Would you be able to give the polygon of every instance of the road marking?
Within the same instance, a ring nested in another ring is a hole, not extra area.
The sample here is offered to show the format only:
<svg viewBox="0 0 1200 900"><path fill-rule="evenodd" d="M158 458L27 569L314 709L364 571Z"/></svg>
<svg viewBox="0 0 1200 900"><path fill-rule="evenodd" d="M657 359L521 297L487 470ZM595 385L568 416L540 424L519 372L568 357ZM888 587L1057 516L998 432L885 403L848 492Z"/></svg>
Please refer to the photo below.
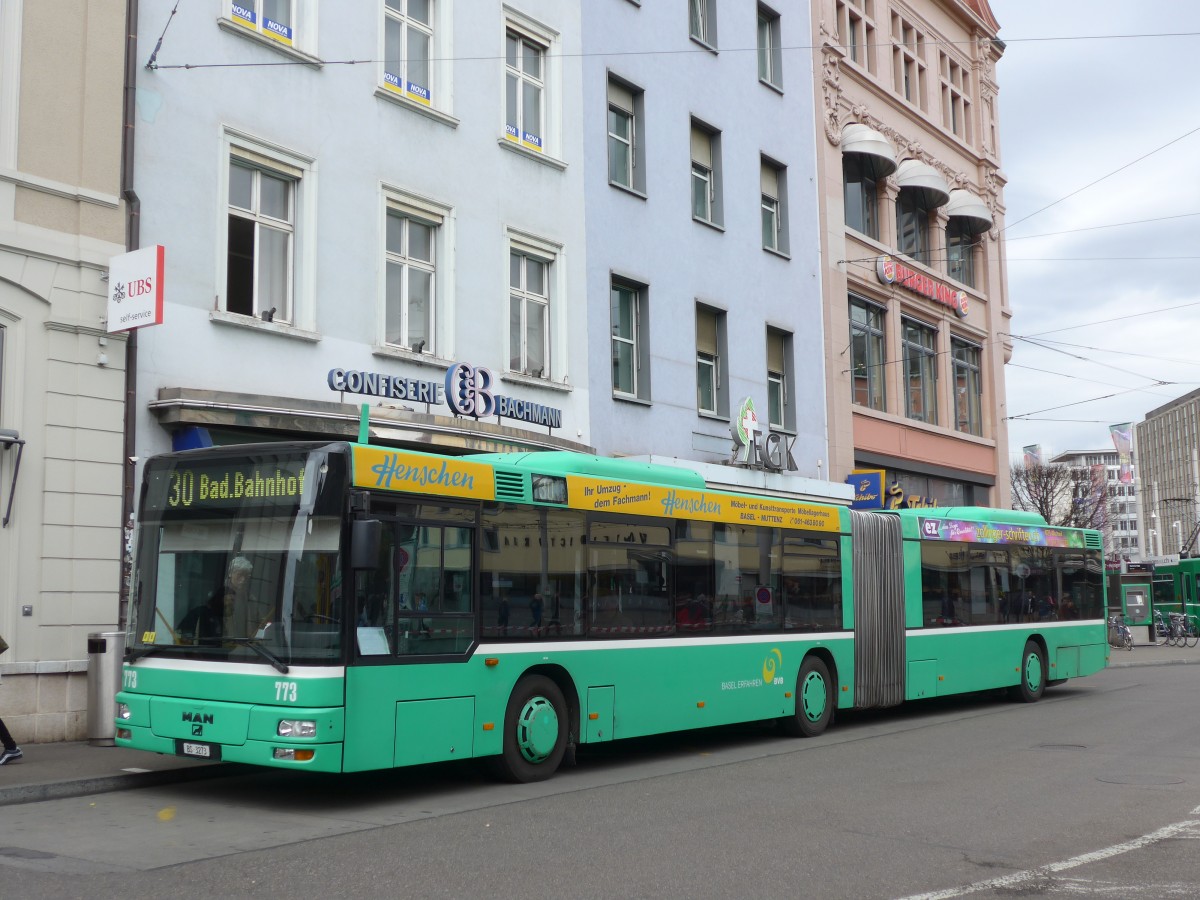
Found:
<svg viewBox="0 0 1200 900"><path fill-rule="evenodd" d="M976 883L938 891L908 896L900 900L947 900L985 890L1012 888L1024 882L1031 881L1091 863L1100 861L1151 845L1161 841L1179 836L1183 832L1200 827L1200 819L1189 819L1164 827L1135 839L1044 866ZM1200 816L1200 806L1190 812L1192 816Z"/></svg>

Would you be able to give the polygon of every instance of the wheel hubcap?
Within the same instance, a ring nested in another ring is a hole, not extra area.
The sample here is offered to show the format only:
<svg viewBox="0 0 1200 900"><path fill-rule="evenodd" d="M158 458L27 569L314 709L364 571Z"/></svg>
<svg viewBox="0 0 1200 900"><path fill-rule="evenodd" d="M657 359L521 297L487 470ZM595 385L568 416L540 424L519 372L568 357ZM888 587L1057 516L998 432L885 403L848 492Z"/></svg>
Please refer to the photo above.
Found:
<svg viewBox="0 0 1200 900"><path fill-rule="evenodd" d="M1025 669L1026 682L1029 689L1036 692L1040 688L1042 681L1042 667L1040 657L1035 653L1031 653L1027 658Z"/></svg>
<svg viewBox="0 0 1200 900"><path fill-rule="evenodd" d="M559 720L553 705L547 698L539 696L530 699L522 709L517 721L517 742L523 757L531 763L541 763L551 755L557 742L559 730Z"/></svg>
<svg viewBox="0 0 1200 900"><path fill-rule="evenodd" d="M803 712L807 720L811 722L818 722L823 715L827 702L827 689L823 678L817 672L811 672L805 677L801 691L801 696Z"/></svg>

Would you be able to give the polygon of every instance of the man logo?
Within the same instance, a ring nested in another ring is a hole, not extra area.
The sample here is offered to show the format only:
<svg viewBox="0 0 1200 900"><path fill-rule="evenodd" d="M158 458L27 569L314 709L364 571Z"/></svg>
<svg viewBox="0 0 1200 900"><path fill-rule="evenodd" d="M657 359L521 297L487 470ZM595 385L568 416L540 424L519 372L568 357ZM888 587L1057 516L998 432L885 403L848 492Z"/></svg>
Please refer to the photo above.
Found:
<svg viewBox="0 0 1200 900"><path fill-rule="evenodd" d="M199 736L203 735L203 725L197 723L192 725L191 730L192 736Z"/></svg>

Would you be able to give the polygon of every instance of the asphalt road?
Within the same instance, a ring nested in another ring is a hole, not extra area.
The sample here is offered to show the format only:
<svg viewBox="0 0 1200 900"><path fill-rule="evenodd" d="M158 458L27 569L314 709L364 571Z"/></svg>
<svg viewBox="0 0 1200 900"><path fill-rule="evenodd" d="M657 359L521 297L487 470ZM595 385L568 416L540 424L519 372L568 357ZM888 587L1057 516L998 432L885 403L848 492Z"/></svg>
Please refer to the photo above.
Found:
<svg viewBox="0 0 1200 900"><path fill-rule="evenodd" d="M1051 690L1038 705L1013 704L989 695L910 705L898 710L845 715L820 739L789 739L762 725L612 745L581 756L580 765L543 784L520 786L492 784L470 763L355 776L304 776L266 771L247 776L6 807L0 813L0 895L17 898L329 896L350 897L788 897L844 898L1074 896L1162 898L1200 895L1200 725L1191 710L1200 669L1191 665L1115 669Z"/></svg>

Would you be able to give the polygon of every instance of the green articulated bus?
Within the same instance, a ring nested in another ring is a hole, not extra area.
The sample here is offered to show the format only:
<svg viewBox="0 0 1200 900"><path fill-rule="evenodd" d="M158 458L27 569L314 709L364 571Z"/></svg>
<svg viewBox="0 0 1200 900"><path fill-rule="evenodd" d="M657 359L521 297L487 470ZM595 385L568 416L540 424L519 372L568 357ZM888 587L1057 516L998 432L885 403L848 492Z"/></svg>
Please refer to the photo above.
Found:
<svg viewBox="0 0 1200 900"><path fill-rule="evenodd" d="M141 491L128 638L116 719L116 744L160 753L326 772L349 772L482 757L501 776L518 782L547 778L583 744L748 721L777 720L788 734L820 735L838 709L885 707L913 699L1001 688L1029 702L1058 681L1095 672L1107 663L1101 538L1098 532L1052 528L1034 514L975 508L863 512L782 498L710 490L700 475L687 469L554 451L450 457L341 442L225 447L166 454L147 461Z"/></svg>

